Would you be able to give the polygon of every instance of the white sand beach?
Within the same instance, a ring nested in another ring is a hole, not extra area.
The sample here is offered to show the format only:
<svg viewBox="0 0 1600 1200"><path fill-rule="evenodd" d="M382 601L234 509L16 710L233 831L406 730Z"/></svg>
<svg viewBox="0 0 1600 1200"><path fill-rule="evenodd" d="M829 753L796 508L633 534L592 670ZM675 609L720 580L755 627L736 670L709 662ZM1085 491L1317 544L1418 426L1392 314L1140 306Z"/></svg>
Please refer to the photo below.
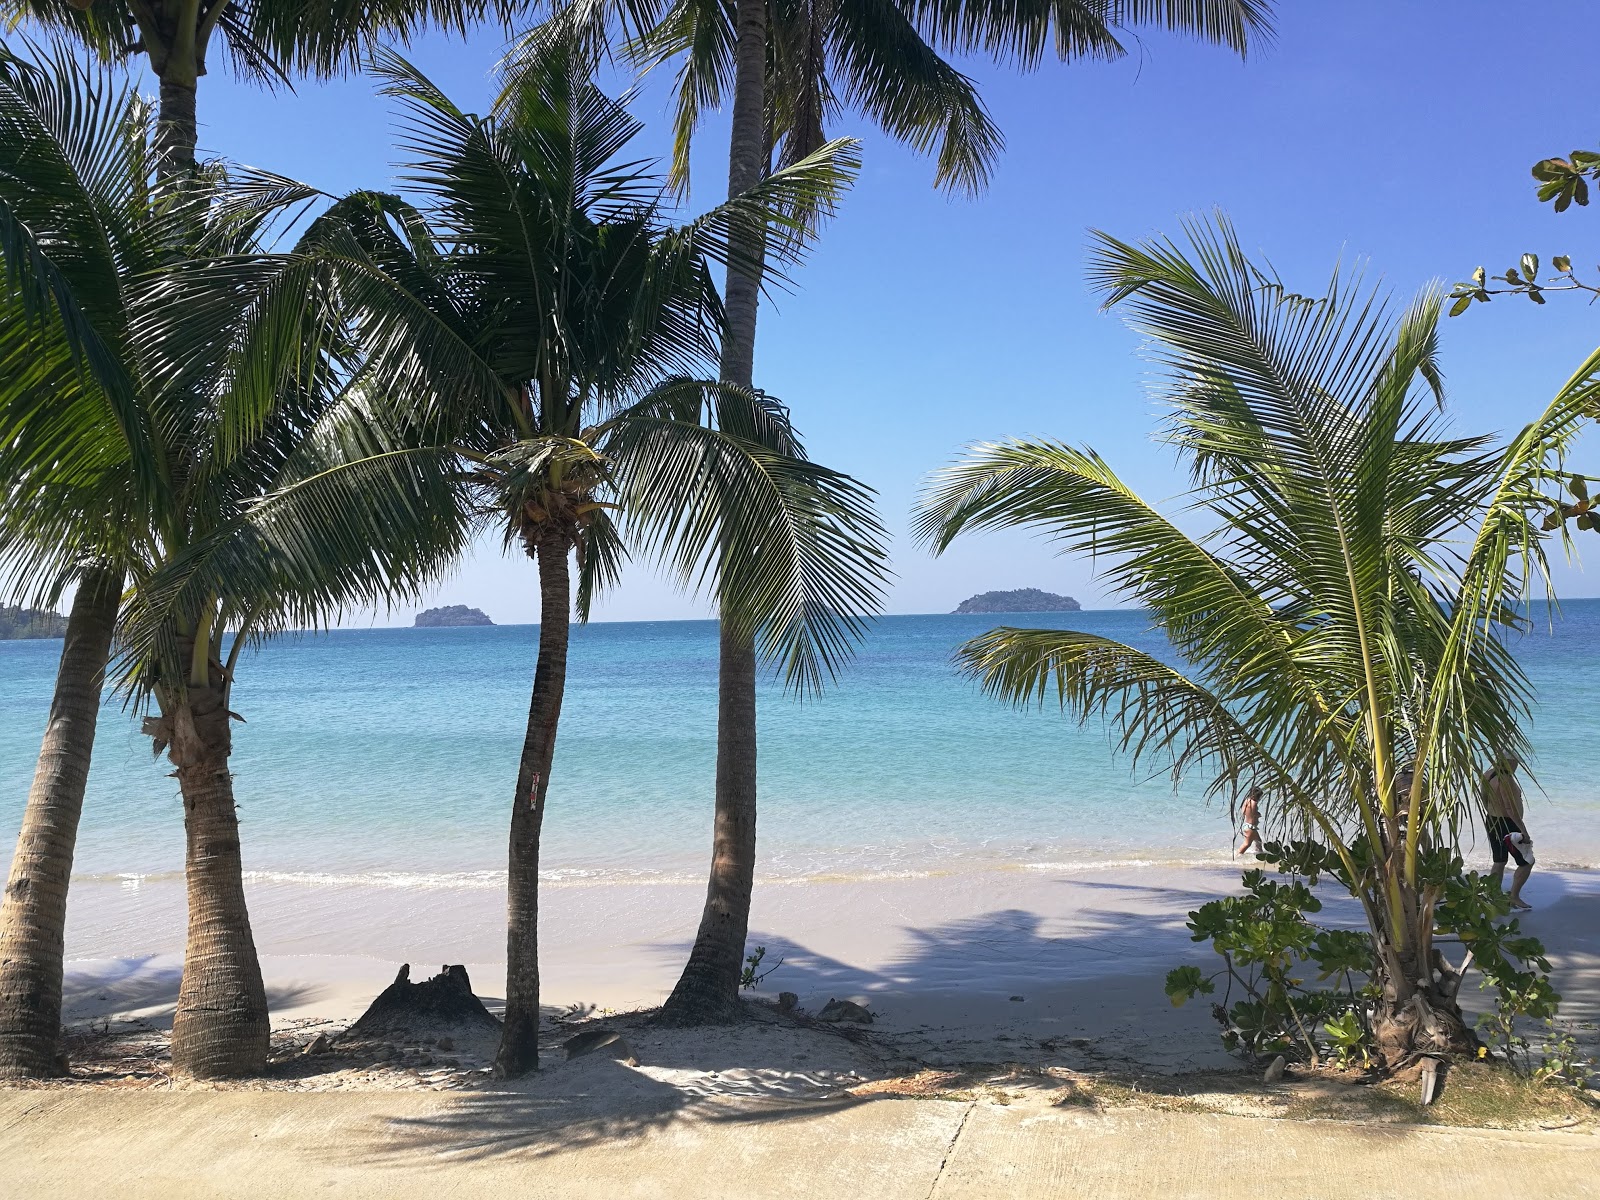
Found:
<svg viewBox="0 0 1600 1200"><path fill-rule="evenodd" d="M1189 941L1186 912L1238 886L1237 872L1224 868L1114 866L1101 869L1009 869L895 879L825 879L757 887L750 945L766 947L764 968L782 961L752 997L792 991L813 1014L832 998L856 1000L876 1014L866 1043L761 1027L680 1034L638 1028L623 1015L659 1004L676 978L699 912L701 888L686 884L548 886L541 924L544 999L550 1020L546 1066L557 1077L593 1066L563 1063L557 1047L578 1020L610 1017L628 1027L645 1076L688 1091L815 1090L932 1067L1009 1063L1166 1073L1237 1069L1239 1062L1222 1051L1206 1002L1173 1009L1160 987L1166 970L1185 962L1215 966L1215 955ZM276 1030L301 1039L347 1026L406 962L418 980L447 962L466 964L476 991L494 1009L503 979L501 894L493 888L368 888L257 882L249 894ZM137 1020L157 1028L170 1019L181 969L182 887L174 879L127 888L106 884L81 886L74 892L66 1018L79 1025ZM1591 1048L1600 1011L1600 872L1540 872L1528 892L1537 907L1523 922L1550 947L1565 1018ZM294 1087L356 1086L379 1079L336 1072L296 1078ZM1353 904L1324 887L1325 921L1356 923ZM639 1073L607 1069L606 1078L630 1087ZM1470 981L1463 1000L1474 1009L1481 999Z"/></svg>

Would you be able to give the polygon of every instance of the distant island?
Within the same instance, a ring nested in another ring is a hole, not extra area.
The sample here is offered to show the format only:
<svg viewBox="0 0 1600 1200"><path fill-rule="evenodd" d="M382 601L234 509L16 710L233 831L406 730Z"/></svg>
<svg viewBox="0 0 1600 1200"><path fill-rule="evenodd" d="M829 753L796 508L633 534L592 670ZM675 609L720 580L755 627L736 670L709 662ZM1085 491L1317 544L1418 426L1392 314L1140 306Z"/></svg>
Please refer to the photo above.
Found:
<svg viewBox="0 0 1600 1200"><path fill-rule="evenodd" d="M66 629L66 618L52 611L0 605L0 640L42 639L63 637Z"/></svg>
<svg viewBox="0 0 1600 1200"><path fill-rule="evenodd" d="M1080 611L1081 605L1072 597L1054 594L1033 587L1015 590L986 592L963 601L954 612L958 614Z"/></svg>
<svg viewBox="0 0 1600 1200"><path fill-rule="evenodd" d="M418 614L414 622L414 628L440 628L492 626L494 622L481 610L462 605L456 605L430 609Z"/></svg>

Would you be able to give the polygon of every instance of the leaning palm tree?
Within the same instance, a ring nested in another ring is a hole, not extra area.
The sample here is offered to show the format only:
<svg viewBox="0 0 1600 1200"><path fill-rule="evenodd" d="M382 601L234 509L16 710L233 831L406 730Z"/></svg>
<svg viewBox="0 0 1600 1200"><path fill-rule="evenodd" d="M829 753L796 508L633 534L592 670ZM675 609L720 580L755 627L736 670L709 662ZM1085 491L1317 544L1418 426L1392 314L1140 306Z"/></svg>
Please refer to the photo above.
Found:
<svg viewBox="0 0 1600 1200"><path fill-rule="evenodd" d="M1117 33L1142 25L1164 26L1244 53L1252 40L1270 33L1268 0L1078 0L1066 5L1015 0L976 6L967 0L889 3L866 0L676 0L659 16L633 0L620 7L643 31L633 51L642 63L679 63L674 180L686 186L692 139L706 112L732 93L729 194L754 187L773 167L801 159L824 141L826 126L848 105L860 109L888 135L936 158L935 185L973 195L983 189L1004 142L971 81L940 54L941 49L985 54L1030 70L1052 46L1060 60L1117 58L1126 52ZM751 647L734 639L731 630L724 635L714 844L706 904L690 958L663 1011L663 1020L681 1024L726 1020L736 1014L754 872L757 795L755 686ZM727 277L727 328L722 357L722 378L735 386L751 387L761 276L761 231L751 228ZM584 0L568 19L591 30L603 24L601 0Z"/></svg>
<svg viewBox="0 0 1600 1200"><path fill-rule="evenodd" d="M339 608L399 594L457 553L468 526L448 483L405 456L384 454L383 425L348 396L349 369L334 320L312 290L197 292L192 264L174 256L186 247L249 262L259 255L245 205L214 205L200 188L173 195L155 186L153 114L128 88L59 57L46 69L13 62L0 93L8 289L1 301L22 319L5 323L0 359L14 366L0 382L0 416L16 433L0 453L13 501L0 528L0 551L12 569L69 577L88 556L103 554L135 584L122 621L123 682L136 699L154 703L146 728L175 766L185 813L189 932L172 1042L174 1067L198 1077L249 1074L265 1064L268 1031L265 998L245 907L230 755L230 690L243 646L282 627L314 625ZM52 1050L59 1028L61 910L77 810L58 803L26 814L24 848L35 823L61 819L44 856L19 856L7 900L5 935L24 952L2 973L7 987L0 1019L8 1072L35 1074L54 1069Z"/></svg>
<svg viewBox="0 0 1600 1200"><path fill-rule="evenodd" d="M1319 861L1361 900L1373 943L1374 1039L1384 1061L1471 1046L1450 971L1434 969L1435 909L1460 862L1450 852L1484 764L1523 748L1528 685L1503 638L1524 625L1529 588L1547 580L1538 521L1550 508L1543 496L1569 443L1600 405L1600 354L1590 361L1543 415L1503 448L1445 431L1435 342L1442 294L1430 288L1393 320L1377 297L1336 277L1322 297L1296 295L1246 259L1228 225L1192 227L1190 252L1164 241L1132 246L1101 234L1092 276L1114 302L1126 302L1165 370L1169 439L1189 465L1193 485L1178 523L1139 498L1094 452L1043 440L982 445L931 481L915 528L940 551L962 532L1020 526L1039 529L1065 553L1093 554L1117 594L1148 609L1178 658L1177 665L1112 639L1081 632L998 628L964 645L958 657L992 694L1018 702L1054 699L1081 718L1105 713L1134 761L1162 761L1176 779L1197 776L1215 793L1251 780L1267 790L1303 864Z"/></svg>
<svg viewBox="0 0 1600 1200"><path fill-rule="evenodd" d="M724 601L725 626L783 666L798 686L815 685L832 669L880 601L883 541L865 488L804 460L783 409L751 389L694 380L694 369L715 360L723 310L709 264L734 257L735 230L761 226L783 262L801 252L805 229L785 211L826 206L853 169L852 147L837 143L680 228L664 221L662 181L619 159L640 126L590 82L588 58L567 39L542 41L487 118L464 113L402 58L384 53L375 68L407 113L408 182L423 204L369 193L347 197L316 223L316 263L337 289L363 362L361 385L407 411L415 442L450 446L470 468L463 485L506 540L537 563L540 599L539 645L528 721L512 796L509 854L506 1014L496 1068L510 1077L537 1067L540 981L537 956L538 848L564 694L569 622L574 599L581 619L598 590L614 582L628 549L666 558L686 584L714 586Z"/></svg>
<svg viewBox="0 0 1600 1200"><path fill-rule="evenodd" d="M160 486L151 427L138 403L120 291L125 275L150 265L148 237L159 223L141 217L145 150L136 138L119 139L117 125L139 126L148 116L126 88L59 55L39 67L15 57L0 44L0 319L0 475L6 490L0 521L0 573L18 585L35 584L46 601L75 586L50 714L0 910L0 1077L40 1077L59 1073L58 1061L66 894L108 658L131 551L129 532L141 527Z"/></svg>
<svg viewBox="0 0 1600 1200"><path fill-rule="evenodd" d="M430 23L458 31L482 17L505 17L522 5L494 0L384 0L376 4L340 0L310 5L279 0L0 0L0 19L8 27L21 22L74 36L110 63L143 54L160 87L152 170L158 188L169 191L186 186L196 171L196 91L214 44L219 45L238 74L270 85L302 72L324 77L355 65L374 36L409 37ZM48 721L0 921L0 1073L40 1074L54 1071L58 1002L46 999L60 991L59 957L65 892L87 778L112 629L118 618L126 575L116 547L99 543L83 546L83 556L57 581L76 588ZM112 533L124 524L103 512L101 530ZM34 1032L11 1036L13 1018Z"/></svg>

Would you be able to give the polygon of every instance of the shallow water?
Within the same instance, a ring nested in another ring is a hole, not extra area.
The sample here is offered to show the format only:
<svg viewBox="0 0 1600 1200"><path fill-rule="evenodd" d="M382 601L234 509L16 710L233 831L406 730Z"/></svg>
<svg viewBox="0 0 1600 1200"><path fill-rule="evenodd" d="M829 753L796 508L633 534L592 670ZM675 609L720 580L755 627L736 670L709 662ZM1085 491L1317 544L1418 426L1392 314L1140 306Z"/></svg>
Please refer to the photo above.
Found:
<svg viewBox="0 0 1600 1200"><path fill-rule="evenodd" d="M1097 722L1081 729L1055 712L1017 711L981 696L950 664L956 644L999 623L1069 626L1161 648L1139 611L1106 611L1032 616L912 616L883 618L839 683L818 700L795 701L770 684L761 702L761 870L769 877L919 874L1012 864L1067 871L1082 863L1228 861L1232 836L1225 806L1133 775ZM281 639L243 658L234 694L236 776L247 867L258 881L498 888L503 885L504 837L533 668L536 626L448 630L355 630ZM564 885L698 877L708 852L715 729L716 628L712 622L609 623L575 629L569 685L546 822L545 877ZM1600 740L1591 732L1600 701L1600 600L1568 602L1559 623L1522 639L1516 649L1536 687L1535 764L1545 795L1532 794L1529 816L1548 864L1600 866ZM110 701L102 719L75 872L136 886L182 870L181 810L175 784L119 701ZM0 642L0 836L11 846L38 747L60 642Z"/></svg>

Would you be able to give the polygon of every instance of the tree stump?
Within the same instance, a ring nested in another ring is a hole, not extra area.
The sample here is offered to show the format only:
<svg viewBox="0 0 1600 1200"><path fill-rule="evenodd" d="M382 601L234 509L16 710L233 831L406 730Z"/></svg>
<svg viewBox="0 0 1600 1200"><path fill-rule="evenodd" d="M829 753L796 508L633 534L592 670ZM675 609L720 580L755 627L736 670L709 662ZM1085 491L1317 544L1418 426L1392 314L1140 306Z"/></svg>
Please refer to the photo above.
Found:
<svg viewBox="0 0 1600 1200"><path fill-rule="evenodd" d="M377 1040L411 1037L436 1036L442 1031L481 1032L499 1034L502 1023L489 1012L473 992L464 965L444 965L439 974L418 984L409 981L409 963L400 968L393 983L380 994L356 1023L341 1036L345 1040Z"/></svg>

